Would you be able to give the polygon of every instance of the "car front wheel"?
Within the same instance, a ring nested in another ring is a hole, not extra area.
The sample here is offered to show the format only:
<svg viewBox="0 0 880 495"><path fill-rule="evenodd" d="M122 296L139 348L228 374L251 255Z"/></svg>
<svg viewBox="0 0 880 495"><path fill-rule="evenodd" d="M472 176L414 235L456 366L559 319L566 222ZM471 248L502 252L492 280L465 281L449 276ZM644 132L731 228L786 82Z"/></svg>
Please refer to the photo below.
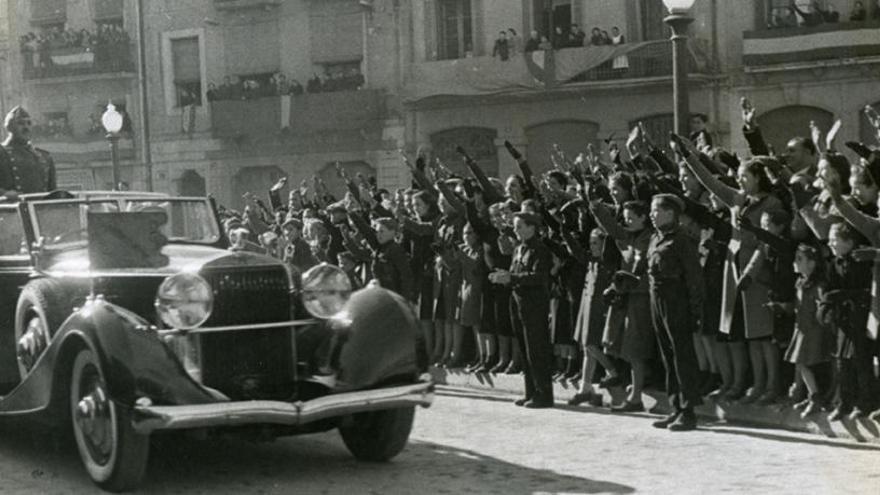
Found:
<svg viewBox="0 0 880 495"><path fill-rule="evenodd" d="M147 463L149 447L149 437L135 432L132 426L130 412L112 401L108 394L104 374L93 352L83 348L75 358L71 375L70 398L70 408L74 435L78 451L88 473L94 482L103 489L116 492L129 490L137 486L143 477Z"/></svg>
<svg viewBox="0 0 880 495"><path fill-rule="evenodd" d="M415 407L400 408L361 413L355 414L351 424L339 428L344 443L357 460L376 462L387 461L399 454L406 445L414 422Z"/></svg>

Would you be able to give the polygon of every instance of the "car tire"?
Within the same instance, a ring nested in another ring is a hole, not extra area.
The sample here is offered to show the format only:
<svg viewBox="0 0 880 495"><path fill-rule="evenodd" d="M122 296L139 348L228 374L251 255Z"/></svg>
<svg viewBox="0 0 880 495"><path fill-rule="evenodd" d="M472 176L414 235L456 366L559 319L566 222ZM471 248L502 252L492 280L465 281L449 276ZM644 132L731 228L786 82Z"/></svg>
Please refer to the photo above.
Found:
<svg viewBox="0 0 880 495"><path fill-rule="evenodd" d="M47 347L52 338L61 325L71 314L73 307L73 303L70 291L63 281L45 278L31 281L24 286L17 302L14 325L15 331L15 344L17 349L22 337L31 325L40 325L46 334L45 345ZM32 367L24 365L21 360L17 360L21 379L24 379Z"/></svg>
<svg viewBox="0 0 880 495"><path fill-rule="evenodd" d="M338 428L344 443L357 460L372 462L382 462L390 460L401 452L406 445L413 426L415 411L415 407L399 408L354 414L352 424Z"/></svg>
<svg viewBox="0 0 880 495"><path fill-rule="evenodd" d="M104 490L115 492L131 490L139 484L145 473L149 452L149 436L139 434L133 429L130 410L115 403L108 395L103 371L94 353L89 349L81 349L75 359L71 369L70 402L71 423L77 449L85 468L94 483Z"/></svg>

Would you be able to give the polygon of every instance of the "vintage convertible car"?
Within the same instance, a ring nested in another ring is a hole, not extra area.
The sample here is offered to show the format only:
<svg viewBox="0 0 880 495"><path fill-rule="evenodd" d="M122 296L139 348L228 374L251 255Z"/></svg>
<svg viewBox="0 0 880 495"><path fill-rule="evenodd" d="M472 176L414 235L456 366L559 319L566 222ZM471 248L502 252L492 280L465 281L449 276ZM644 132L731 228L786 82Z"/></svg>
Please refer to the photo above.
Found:
<svg viewBox="0 0 880 495"><path fill-rule="evenodd" d="M84 465L94 483L107 490L121 491L135 487L144 476L151 434L171 430L230 433L266 438L339 429L345 444L358 460L386 461L400 452L408 440L416 405L429 406L433 399L433 385L417 359L417 322L410 306L397 295L376 286L352 293L347 277L337 268L323 264L301 275L275 258L229 248L210 198L174 198L159 194L124 192L58 192L23 196L14 203L0 203L0 419L31 414L71 430Z"/></svg>

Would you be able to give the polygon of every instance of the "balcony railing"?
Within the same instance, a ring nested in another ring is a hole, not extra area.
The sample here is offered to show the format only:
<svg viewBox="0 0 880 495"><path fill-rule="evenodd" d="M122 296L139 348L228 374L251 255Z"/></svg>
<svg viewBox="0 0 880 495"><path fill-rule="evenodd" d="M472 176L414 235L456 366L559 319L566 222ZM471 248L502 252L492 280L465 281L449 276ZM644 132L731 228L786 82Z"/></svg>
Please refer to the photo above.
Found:
<svg viewBox="0 0 880 495"><path fill-rule="evenodd" d="M90 47L40 48L33 49L27 48L22 49L24 78L28 80L108 73L132 72L134 68L133 44L107 44Z"/></svg>
<svg viewBox="0 0 880 495"><path fill-rule="evenodd" d="M751 68L822 63L836 61L853 61L865 58L880 58L880 22L874 21L834 23L810 27L775 28L744 33L743 60L745 66Z"/></svg>
<svg viewBox="0 0 880 495"><path fill-rule="evenodd" d="M341 132L350 131L356 134L362 130L381 128L381 122L386 116L383 92L378 90L359 90L285 96L274 96L243 100L221 100L211 102L212 131L216 137L229 138L246 136L259 137L286 135L306 135L316 133Z"/></svg>
<svg viewBox="0 0 880 495"><path fill-rule="evenodd" d="M478 96L537 90L552 89L566 84L618 80L630 80L636 83L641 79L672 76L672 50L668 40L662 40L611 46L569 48L552 51L537 51L518 54L505 61L491 57L478 57L447 61L435 61L418 64L406 88L406 99L411 102L438 96ZM690 40L690 73L707 73L711 71L711 63L700 40Z"/></svg>

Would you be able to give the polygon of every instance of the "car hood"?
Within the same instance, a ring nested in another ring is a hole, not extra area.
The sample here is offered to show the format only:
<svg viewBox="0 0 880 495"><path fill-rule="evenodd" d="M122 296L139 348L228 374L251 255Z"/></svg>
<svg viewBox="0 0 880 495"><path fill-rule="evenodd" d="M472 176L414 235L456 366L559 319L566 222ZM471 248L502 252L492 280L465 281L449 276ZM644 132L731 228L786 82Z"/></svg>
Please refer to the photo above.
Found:
<svg viewBox="0 0 880 495"><path fill-rule="evenodd" d="M130 276L164 276L184 272L196 273L204 269L212 269L277 266L283 266L282 262L272 257L250 252L228 250L205 246L168 244L162 248L161 253L169 259L165 266L154 268L133 268L90 270L88 248L71 250L53 255L47 259L41 271L51 276L87 277Z"/></svg>

